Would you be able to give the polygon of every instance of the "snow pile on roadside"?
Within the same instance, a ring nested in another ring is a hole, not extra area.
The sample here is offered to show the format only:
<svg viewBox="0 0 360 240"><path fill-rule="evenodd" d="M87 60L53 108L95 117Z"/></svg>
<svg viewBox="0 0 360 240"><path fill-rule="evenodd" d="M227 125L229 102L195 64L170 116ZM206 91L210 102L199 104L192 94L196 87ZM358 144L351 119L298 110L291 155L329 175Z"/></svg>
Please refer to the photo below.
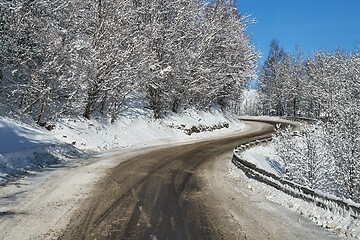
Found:
<svg viewBox="0 0 360 240"><path fill-rule="evenodd" d="M244 128L244 123L229 115L225 115L219 111L215 110L211 112L199 112L188 110L180 114L172 114L167 116L163 119L155 120L151 118L149 114L144 113L135 115L129 115L120 117L113 123L103 119L93 119L89 120L82 117L74 119L63 119L56 123L54 130L50 132L60 140L73 145L81 149L92 150L101 150L118 148L133 147L152 146L183 141L200 139L205 137L223 135ZM194 133L190 135L186 134L188 129L194 128L197 129L202 128L206 130L198 133Z"/></svg>
<svg viewBox="0 0 360 240"><path fill-rule="evenodd" d="M68 144L61 142L48 133L22 124L15 123L11 120L6 118L0 117L0 185L5 183L10 179L25 173L29 170L43 167L58 163L59 161L68 157L76 157L81 155L81 152L72 146Z"/></svg>
<svg viewBox="0 0 360 240"><path fill-rule="evenodd" d="M270 146L272 144L271 143L266 145L260 146L252 147L242 152L241 151L240 157L254 164L259 168L265 170L278 176L280 176L284 174L284 168L280 158L276 155L276 152L274 148Z"/></svg>
<svg viewBox="0 0 360 240"><path fill-rule="evenodd" d="M73 119L61 119L50 128L50 131L21 123L15 123L15 120L8 118L0 117L0 185L5 184L8 180L12 179L33 169L37 169L58 163L64 160L85 156L85 153L81 150L94 151L130 147L154 146L163 144L193 140L227 134L243 128L244 124L232 116L224 114L220 111L206 112L186 111L179 115L172 114L161 120L156 120L152 119L150 114L144 110L138 110L137 114L126 114L126 116L120 117L113 123L100 118L90 120L80 117ZM188 135L186 134L186 130L192 128L194 125L197 130L201 126L207 131Z"/></svg>
<svg viewBox="0 0 360 240"><path fill-rule="evenodd" d="M318 207L314 204L290 196L280 191L270 187L253 179L249 179L249 188L255 191L259 191L259 193L265 196L268 200L289 208L310 219L319 225L335 233L340 236L352 239L360 239L360 221L351 217L349 214L345 215L340 211L331 211ZM283 172L282 164L279 159L272 144L271 143L266 145L253 147L248 149L241 153L241 157L247 161L254 163L260 168L280 176ZM237 169L233 164L230 168L230 175L234 176L238 175L241 170Z"/></svg>

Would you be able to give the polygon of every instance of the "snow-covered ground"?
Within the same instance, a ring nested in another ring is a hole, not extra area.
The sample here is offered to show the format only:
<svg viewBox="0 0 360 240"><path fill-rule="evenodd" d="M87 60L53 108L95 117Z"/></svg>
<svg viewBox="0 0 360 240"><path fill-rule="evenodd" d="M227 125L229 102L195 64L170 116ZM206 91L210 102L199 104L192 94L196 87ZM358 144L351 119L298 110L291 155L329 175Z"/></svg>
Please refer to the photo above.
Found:
<svg viewBox="0 0 360 240"><path fill-rule="evenodd" d="M100 118L90 120L80 117L73 119L61 119L54 124L54 128L50 131L21 123L9 118L0 117L0 184L4 184L11 179L25 173L30 170L37 169L52 165L73 158L86 157L86 153L112 149L135 147L155 146L158 145L199 139L212 136L217 136L242 129L244 124L231 115L223 113L217 110L210 112L198 112L189 110L179 114L169 114L163 119L159 120L155 120L151 118L149 113L145 111L120 117L113 123ZM200 132L189 135L193 129Z"/></svg>
<svg viewBox="0 0 360 240"><path fill-rule="evenodd" d="M71 145L57 139L50 134L44 131L24 124L16 123L10 119L0 117L0 186L15 177L25 173L29 170L36 168L40 168L51 165L56 164L60 161L70 158L79 157L83 155L83 153Z"/></svg>
<svg viewBox="0 0 360 240"><path fill-rule="evenodd" d="M249 189L250 189L266 196L268 200L287 207L312 220L317 224L334 232L342 237L350 239L360 239L360 221L352 218L349 214L347 215L342 214L341 211L337 212L328 210L315 206L316 205L290 196L280 191L270 187L253 179L249 179ZM258 167L280 176L283 170L282 163L277 155L272 144L270 143L265 145L252 147L242 152L240 156L244 159L255 164ZM230 167L230 175L237 178L241 170L237 169L234 165Z"/></svg>
<svg viewBox="0 0 360 240"><path fill-rule="evenodd" d="M284 173L284 169L282 165L281 159L276 155L276 152L273 148L269 146L270 144L268 145L258 146L250 148L241 153L241 157L246 160L250 162L255 164L257 167L265 170L276 175L280 176Z"/></svg>
<svg viewBox="0 0 360 240"><path fill-rule="evenodd" d="M244 124L231 115L224 114L214 109L212 112L206 112L186 111L181 114L172 114L167 116L163 119L157 120L152 119L146 114L140 114L129 117L125 116L118 119L115 123L111 123L102 119L100 120L94 119L90 120L80 117L76 119L63 119L56 123L55 129L50 133L60 140L73 145L81 149L92 150L101 150L119 148L151 146L182 141L199 139L204 137L218 135L243 129ZM198 133L186 134L194 125L197 129L200 126L215 127L221 125L222 129L211 130ZM227 123L228 127L222 126Z"/></svg>

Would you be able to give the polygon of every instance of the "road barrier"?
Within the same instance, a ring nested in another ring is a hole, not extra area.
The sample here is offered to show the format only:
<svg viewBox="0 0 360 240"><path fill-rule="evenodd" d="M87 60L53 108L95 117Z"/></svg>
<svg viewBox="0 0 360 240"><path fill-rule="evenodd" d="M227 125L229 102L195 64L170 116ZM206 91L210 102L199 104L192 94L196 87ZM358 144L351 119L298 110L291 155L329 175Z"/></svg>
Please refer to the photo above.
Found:
<svg viewBox="0 0 360 240"><path fill-rule="evenodd" d="M325 194L293 182L258 167L254 164L241 158L240 153L251 147L264 143L272 141L272 137L253 141L243 144L239 146L234 149L233 154L232 163L243 171L248 177L264 183L294 197L302 199L308 202L311 202L322 208L327 209L333 212L338 212L344 215L349 214L352 218L360 219L360 204L355 203L331 196Z"/></svg>

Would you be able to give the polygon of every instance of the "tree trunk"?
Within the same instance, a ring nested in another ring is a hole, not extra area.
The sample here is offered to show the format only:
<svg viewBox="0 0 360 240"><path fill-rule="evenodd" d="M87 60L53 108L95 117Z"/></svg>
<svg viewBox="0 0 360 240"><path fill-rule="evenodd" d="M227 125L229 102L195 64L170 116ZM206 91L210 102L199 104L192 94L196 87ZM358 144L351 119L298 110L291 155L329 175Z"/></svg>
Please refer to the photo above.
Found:
<svg viewBox="0 0 360 240"><path fill-rule="evenodd" d="M297 100L295 97L293 100L293 115L295 119L297 116Z"/></svg>
<svg viewBox="0 0 360 240"><path fill-rule="evenodd" d="M150 85L148 88L148 94L150 107L153 111L154 115L154 118L158 119L161 118L161 108L162 108L159 94L159 90L156 88Z"/></svg>

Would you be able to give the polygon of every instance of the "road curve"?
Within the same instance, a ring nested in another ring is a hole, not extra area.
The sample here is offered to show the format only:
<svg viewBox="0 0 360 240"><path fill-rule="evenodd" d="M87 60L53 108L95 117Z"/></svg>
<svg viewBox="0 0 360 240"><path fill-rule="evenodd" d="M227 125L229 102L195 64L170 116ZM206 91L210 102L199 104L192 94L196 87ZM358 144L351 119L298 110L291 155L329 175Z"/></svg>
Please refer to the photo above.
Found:
<svg viewBox="0 0 360 240"><path fill-rule="evenodd" d="M169 239L173 240L180 239L248 239L249 233L240 233L235 236L230 236L227 228L222 226L227 226L228 219L218 212L222 208L217 208L215 203L207 198L214 196L208 192L209 190L203 173L205 168L225 154L230 154L236 145L255 139L265 137L273 132L273 122L262 123L248 122L249 126L247 130L231 136L189 144L179 145L152 151L146 154L133 157L113 168L97 185L90 196L75 213L70 223L58 239L153 239L162 240Z"/></svg>

